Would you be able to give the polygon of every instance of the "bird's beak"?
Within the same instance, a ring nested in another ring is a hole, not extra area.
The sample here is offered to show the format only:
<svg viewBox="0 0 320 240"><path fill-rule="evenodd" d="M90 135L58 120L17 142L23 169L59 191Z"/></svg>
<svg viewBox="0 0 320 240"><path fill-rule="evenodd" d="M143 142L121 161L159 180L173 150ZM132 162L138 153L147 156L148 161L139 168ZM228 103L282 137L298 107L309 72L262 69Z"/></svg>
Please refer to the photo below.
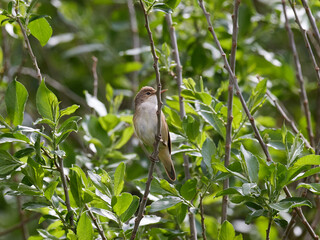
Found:
<svg viewBox="0 0 320 240"><path fill-rule="evenodd" d="M168 89L164 89L160 92L162 93L166 92Z"/></svg>

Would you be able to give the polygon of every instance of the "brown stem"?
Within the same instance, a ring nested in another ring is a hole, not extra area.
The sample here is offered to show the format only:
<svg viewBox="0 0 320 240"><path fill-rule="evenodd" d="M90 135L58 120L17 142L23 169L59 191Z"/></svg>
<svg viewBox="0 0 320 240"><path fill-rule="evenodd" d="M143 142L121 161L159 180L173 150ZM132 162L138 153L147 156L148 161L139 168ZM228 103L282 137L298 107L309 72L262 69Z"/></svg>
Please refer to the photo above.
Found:
<svg viewBox="0 0 320 240"><path fill-rule="evenodd" d="M64 173L63 160L63 159L59 157L58 159L59 163L59 167L58 169L60 173L62 183L65 197L65 202L68 212L69 215L70 213L70 224L73 231L75 232L74 223L74 219L73 210L71 208L69 195L67 183L66 176Z"/></svg>
<svg viewBox="0 0 320 240"><path fill-rule="evenodd" d="M225 54L218 39L213 27L210 19L210 15L206 10L203 3L203 0L199 0L199 4L206 18L208 25L208 29L212 35L220 53L224 61L224 64L226 69L233 84L237 94L239 98L243 108L250 122L256 137L260 144L266 156L267 162L272 161L267 145L264 142L255 123L255 121L248 108L241 92L238 83L237 79L229 64Z"/></svg>
<svg viewBox="0 0 320 240"><path fill-rule="evenodd" d="M135 239L138 228L142 218L143 218L143 213L145 209L147 200L148 199L148 195L150 191L151 182L153 178L153 173L156 161L158 157L160 140L161 140L161 112L163 104L161 100L161 88L160 73L158 63L158 57L156 53L155 46L152 34L149 23L148 14L145 8L144 4L142 0L140 0L140 4L143 11L144 16L145 20L145 27L147 31L150 42L151 47L151 51L153 58L154 63L153 64L156 76L157 92L156 92L158 108L157 113L157 131L155 139L153 151L150 157L151 161L150 168L149 166L148 181L147 179L144 195L139 207L138 214L135 220L135 223L130 239L133 240Z"/></svg>
<svg viewBox="0 0 320 240"><path fill-rule="evenodd" d="M7 33L4 27L1 27L2 44L3 58L3 67L0 72L1 72L0 77L0 81L2 81L4 76L7 76L9 79L10 82L9 70L10 68L10 52L9 45L7 39Z"/></svg>
<svg viewBox="0 0 320 240"><path fill-rule="evenodd" d="M85 204L85 207L88 212L89 215L97 229L100 235L103 240L107 240L107 239L102 228L101 227L98 222L97 219L91 211L87 204Z"/></svg>
<svg viewBox="0 0 320 240"><path fill-rule="evenodd" d="M266 240L270 240L270 233L272 221L272 217L269 217L268 226L266 230Z"/></svg>
<svg viewBox="0 0 320 240"><path fill-rule="evenodd" d="M181 95L181 88L183 76L182 75L182 65L181 65L179 53L175 29L172 22L172 15L170 14L166 14L166 19L169 29L170 36L173 56L176 63L176 78L178 89L179 101L180 113L180 117L182 120L185 116L185 110L184 105L183 98ZM190 208L188 208L189 212L188 216L189 218L189 222L191 239L197 239L197 235L195 225L195 219L194 215L191 211L190 213ZM187 180L191 178L190 177L189 159L187 155L183 154L185 179Z"/></svg>
<svg viewBox="0 0 320 240"><path fill-rule="evenodd" d="M20 17L19 19L18 2L20 1L16 1L15 10L17 16L16 19L17 22L20 27L25 43L29 53L30 57L32 61L37 74L37 79L38 77L39 82L41 82L43 78L39 67L38 66L37 60L33 52L30 42L26 33L26 31L24 27L21 22Z"/></svg>
<svg viewBox="0 0 320 240"><path fill-rule="evenodd" d="M92 69L93 78L94 82L93 80L93 95L96 99L98 95L98 80L97 69L97 65L98 59L94 56L92 56L93 64L92 62L92 67L91 71ZM92 114L95 115L96 113L94 108L92 108Z"/></svg>
<svg viewBox="0 0 320 240"><path fill-rule="evenodd" d="M225 167L228 167L230 160L231 149L232 137L232 128L233 114L232 116L233 108L233 93L234 95L233 87L233 83L231 77L229 77L228 97L228 101L227 105L228 109L227 115L226 136L225 155L225 159L224 163ZM234 0L234 8L232 17L233 23L232 43L230 59L230 64L232 72L235 72L236 61L237 39L239 26L238 25L238 19L240 0ZM227 218L228 195L224 195L222 201L222 202L221 225ZM229 188L229 178L226 178L223 182L223 189Z"/></svg>
<svg viewBox="0 0 320 240"><path fill-rule="evenodd" d="M295 42L293 33L289 25L288 17L287 16L285 0L282 0L283 14L284 12L285 22L285 27L287 31L289 39L289 43L293 54L294 62L296 73L296 77L299 83L300 89L300 100L303 107L304 112L307 122L307 129L311 146L314 146L314 138L312 130L311 118L311 114L309 109L309 105L306 90L304 84L304 80L302 74L301 66Z"/></svg>
<svg viewBox="0 0 320 240"><path fill-rule="evenodd" d="M314 18L308 5L306 0L301 0L303 7L304 7L308 17L310 23L313 31L313 35L314 35L318 43L319 45L320 43L320 35L319 31L317 27L317 25Z"/></svg>
<svg viewBox="0 0 320 240"><path fill-rule="evenodd" d="M202 232L203 240L206 240L207 239L206 234L205 220L204 215L203 200L204 195L200 195L200 208L201 222Z"/></svg>

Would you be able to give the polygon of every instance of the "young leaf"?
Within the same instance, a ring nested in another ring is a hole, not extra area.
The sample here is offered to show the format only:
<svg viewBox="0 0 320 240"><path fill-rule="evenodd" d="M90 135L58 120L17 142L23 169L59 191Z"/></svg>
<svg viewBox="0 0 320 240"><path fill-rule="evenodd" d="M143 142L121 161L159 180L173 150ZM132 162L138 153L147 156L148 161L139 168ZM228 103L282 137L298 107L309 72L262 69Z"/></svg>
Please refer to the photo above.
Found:
<svg viewBox="0 0 320 240"><path fill-rule="evenodd" d="M44 80L43 80L40 85L37 92L36 97L36 103L39 114L44 118L48 118L50 120L54 122L58 119L59 115L59 103L57 98L54 93L49 90L46 86Z"/></svg>
<svg viewBox="0 0 320 240"><path fill-rule="evenodd" d="M218 239L221 240L233 240L235 237L235 231L231 223L227 221L224 221L221 227L221 230L220 230Z"/></svg>
<svg viewBox="0 0 320 240"><path fill-rule="evenodd" d="M46 19L44 18L40 18L33 21L28 24L28 27L32 35L39 40L40 44L44 47L52 35L52 29L50 25Z"/></svg>
<svg viewBox="0 0 320 240"><path fill-rule="evenodd" d="M150 206L149 211L150 213L160 211L171 207L177 204L182 201L180 198L176 197L165 197L161 199L152 203Z"/></svg>
<svg viewBox="0 0 320 240"><path fill-rule="evenodd" d="M179 194L175 187L168 182L164 179L163 178L160 182L160 186L161 188L175 196L179 196Z"/></svg>
<svg viewBox="0 0 320 240"><path fill-rule="evenodd" d="M78 240L92 240L93 238L93 229L91 221L87 215L86 212L83 212L78 223L77 228L77 234Z"/></svg>
<svg viewBox="0 0 320 240"><path fill-rule="evenodd" d="M316 155L310 154L298 159L294 164L293 166L296 167L308 165L320 165L320 155Z"/></svg>
<svg viewBox="0 0 320 240"><path fill-rule="evenodd" d="M56 188L59 183L58 181L52 181L45 190L44 193L45 196L47 200L51 200L52 197Z"/></svg>
<svg viewBox="0 0 320 240"><path fill-rule="evenodd" d="M139 197L135 196L133 196L133 199L130 205L126 211L120 216L122 222L125 222L129 220L137 210L139 206Z"/></svg>
<svg viewBox="0 0 320 240"><path fill-rule="evenodd" d="M194 177L193 179L188 179L182 186L180 190L180 192L181 196L185 198L185 199L190 201L191 200L193 199L197 192L196 185L197 187L197 181Z"/></svg>
<svg viewBox="0 0 320 240"><path fill-rule="evenodd" d="M183 120L182 126L184 131L189 139L192 141L195 141L197 137L201 134L199 130L200 124L200 122L192 117L191 115L187 115Z"/></svg>
<svg viewBox="0 0 320 240"><path fill-rule="evenodd" d="M203 158L204 162L208 169L210 174L212 175L213 173L213 171L211 163L212 156L214 155L216 151L216 147L213 141L209 138L207 138L203 144L201 153Z"/></svg>
<svg viewBox="0 0 320 240"><path fill-rule="evenodd" d="M60 115L61 117L65 115L70 115L74 113L80 106L78 105L74 105L76 104L73 105L61 110L60 113Z"/></svg>
<svg viewBox="0 0 320 240"><path fill-rule="evenodd" d="M258 182L259 164L259 163L257 159L252 153L248 151L241 145L240 148L240 150L242 154L245 161L248 172L249 178L251 182Z"/></svg>
<svg viewBox="0 0 320 240"><path fill-rule="evenodd" d="M16 126L22 124L24 113L25 105L28 97L28 93L25 87L20 83L15 80L9 84L5 96L5 101L8 115L11 122Z"/></svg>
<svg viewBox="0 0 320 240"><path fill-rule="evenodd" d="M320 195L320 184L318 183L300 183L299 185L298 183L297 189L302 187L307 189L313 193L319 195Z"/></svg>
<svg viewBox="0 0 320 240"><path fill-rule="evenodd" d="M8 175L12 172L17 168L22 165L22 163L16 159L7 152L4 150L0 150L0 177L4 177Z"/></svg>
<svg viewBox="0 0 320 240"><path fill-rule="evenodd" d="M308 200L304 198L300 197L290 197L292 198L287 198L282 200L279 202L270 204L269 206L274 209L278 211L288 211L291 209L296 207L307 206L311 208L312 208L312 203Z"/></svg>
<svg viewBox="0 0 320 240"><path fill-rule="evenodd" d="M124 184L125 169L125 165L122 161L116 169L114 176L114 195L117 196L121 194Z"/></svg>
<svg viewBox="0 0 320 240"><path fill-rule="evenodd" d="M115 213L119 216L120 216L124 213L125 213L127 209L128 209L131 204L133 200L133 196L129 193L122 193L121 195L113 197L112 202L112 206Z"/></svg>

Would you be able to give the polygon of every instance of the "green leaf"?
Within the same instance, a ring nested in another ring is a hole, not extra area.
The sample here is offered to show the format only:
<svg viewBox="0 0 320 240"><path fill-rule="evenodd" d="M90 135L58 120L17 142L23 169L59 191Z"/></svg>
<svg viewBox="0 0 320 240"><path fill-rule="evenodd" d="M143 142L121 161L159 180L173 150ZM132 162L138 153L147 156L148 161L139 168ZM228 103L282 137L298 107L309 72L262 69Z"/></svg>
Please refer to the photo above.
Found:
<svg viewBox="0 0 320 240"><path fill-rule="evenodd" d="M302 187L307 189L313 193L319 195L320 195L320 184L318 183L309 183L311 184L305 183L299 183L297 187L297 189Z"/></svg>
<svg viewBox="0 0 320 240"><path fill-rule="evenodd" d="M120 216L122 222L125 222L129 220L134 214L137 210L139 206L139 197L135 196L133 196L133 199L130 205L126 211Z"/></svg>
<svg viewBox="0 0 320 240"><path fill-rule="evenodd" d="M289 177L288 176L289 183L291 183L298 180L311 176L320 172L320 167L318 167L312 168L301 174L298 174L305 169L305 166L302 167L298 168L290 168L288 173ZM294 170L294 175L292 172L291 174L291 170L293 172Z"/></svg>
<svg viewBox="0 0 320 240"><path fill-rule="evenodd" d="M87 215L86 212L83 212L79 220L77 227L77 234L78 240L92 240L94 236L93 233L93 229L92 224L90 219Z"/></svg>
<svg viewBox="0 0 320 240"><path fill-rule="evenodd" d="M131 127L126 127L124 131L123 131L119 140L116 144L115 143L114 149L119 149L127 143L131 138L134 132L134 130L133 126L129 126Z"/></svg>
<svg viewBox="0 0 320 240"><path fill-rule="evenodd" d="M9 118L13 125L17 126L18 125L22 124L24 113L25 105L28 97L28 93L25 87L20 83L15 80L8 85L8 87L5 96L5 100L7 111Z"/></svg>
<svg viewBox="0 0 320 240"><path fill-rule="evenodd" d="M240 150L242 154L245 161L248 172L249 178L251 182L258 182L259 176L258 178L259 168L259 163L257 159L252 153L248 151L241 145L240 148Z"/></svg>
<svg viewBox="0 0 320 240"><path fill-rule="evenodd" d="M295 137L292 145L291 146L290 151L288 153L287 166L291 166L303 150L304 146L304 144L300 138L300 133L298 133Z"/></svg>
<svg viewBox="0 0 320 240"><path fill-rule="evenodd" d="M74 113L80 106L78 105L74 105L76 104L73 105L61 110L60 113L60 117L64 116L65 115L70 115Z"/></svg>
<svg viewBox="0 0 320 240"><path fill-rule="evenodd" d="M103 178L99 175L95 173L91 172L93 171L88 171L88 176L91 180L95 187L102 193L106 195L110 198L111 198L111 194L107 186L107 184L105 184Z"/></svg>
<svg viewBox="0 0 320 240"><path fill-rule="evenodd" d="M171 207L177 204L182 201L180 198L176 197L165 197L161 199L152 203L149 208L149 212L151 213L163 210Z"/></svg>
<svg viewBox="0 0 320 240"><path fill-rule="evenodd" d="M59 181L52 181L45 190L44 193L44 194L46 198L46 199L51 200L52 197L56 188L59 183Z"/></svg>
<svg viewBox="0 0 320 240"><path fill-rule="evenodd" d="M36 103L39 114L44 118L48 118L50 120L54 122L56 122L59 117L59 103L57 98L54 93L49 90L46 86L44 80L43 80L40 85L37 92L36 97Z"/></svg>
<svg viewBox="0 0 320 240"><path fill-rule="evenodd" d="M232 224L230 222L226 221L224 221L221 227L221 231L220 229L218 240L233 240L235 237L235 231Z"/></svg>
<svg viewBox="0 0 320 240"><path fill-rule="evenodd" d="M172 185L164 179L161 179L160 183L160 187L170 193L174 195L175 196L179 196L179 193L173 185Z"/></svg>
<svg viewBox="0 0 320 240"><path fill-rule="evenodd" d="M28 24L28 27L32 35L39 40L40 44L44 47L52 35L52 29L50 25L46 19L44 18L40 18L38 19L33 21Z"/></svg>
<svg viewBox="0 0 320 240"><path fill-rule="evenodd" d="M216 197L218 197L226 195L238 194L241 195L242 193L235 188L233 186L232 188L228 188L224 190L222 190L218 192L217 193L215 196Z"/></svg>
<svg viewBox="0 0 320 240"><path fill-rule="evenodd" d="M159 11L169 14L167 13L171 14L173 11L167 4L163 3L157 3L153 5L153 10L155 11Z"/></svg>
<svg viewBox="0 0 320 240"><path fill-rule="evenodd" d="M197 192L197 181L194 177L193 179L188 179L182 186L180 190L180 192L181 196L185 198L185 199L190 201L191 200L194 198Z"/></svg>
<svg viewBox="0 0 320 240"><path fill-rule="evenodd" d="M120 216L127 211L127 210L131 204L133 200L133 196L129 193L123 192L121 195L113 197L112 200L112 206L115 213L119 216Z"/></svg>
<svg viewBox="0 0 320 240"><path fill-rule="evenodd" d="M114 176L114 195L117 196L122 192L124 184L125 169L125 165L122 161L116 169Z"/></svg>
<svg viewBox="0 0 320 240"><path fill-rule="evenodd" d="M182 126L183 129L189 139L189 140L193 141L197 140L196 139L201 133L199 129L200 127L200 121L197 120L190 115L188 115L183 119Z"/></svg>
<svg viewBox="0 0 320 240"><path fill-rule="evenodd" d="M280 201L281 202L269 204L270 207L278 211L288 211L291 209L296 207L307 206L311 208L312 208L312 205L310 201L304 198L298 197L290 197L292 198L287 198Z"/></svg>
<svg viewBox="0 0 320 240"><path fill-rule="evenodd" d="M12 156L7 152L4 150L0 150L0 177L4 177L8 175L20 166L23 164L17 159Z"/></svg>
<svg viewBox="0 0 320 240"><path fill-rule="evenodd" d="M216 147L213 141L208 137L205 141L202 146L201 155L202 153L203 160L208 169L210 174L213 175L213 171L211 161L212 157L216 152Z"/></svg>
<svg viewBox="0 0 320 240"><path fill-rule="evenodd" d="M179 224L183 224L182 223L184 220L188 212L188 206L182 203L180 203L177 210L177 215L176 213L177 220Z"/></svg>
<svg viewBox="0 0 320 240"><path fill-rule="evenodd" d="M70 173L70 190L75 201L78 207L83 207L84 200L83 199L83 193L82 188L84 187L82 181L81 182L81 178L79 175L75 170L71 170Z"/></svg>
<svg viewBox="0 0 320 240"><path fill-rule="evenodd" d="M179 4L181 1L182 0L168 0L164 2L170 7L170 8L174 10Z"/></svg>
<svg viewBox="0 0 320 240"><path fill-rule="evenodd" d="M293 167L296 167L308 165L320 165L320 155L316 155L310 154L298 159L294 164Z"/></svg>
<svg viewBox="0 0 320 240"><path fill-rule="evenodd" d="M30 157L29 157L27 162L28 164L22 169L22 173L27 177L29 181L39 189L42 189L43 187L44 170L43 169L41 165L35 161Z"/></svg>

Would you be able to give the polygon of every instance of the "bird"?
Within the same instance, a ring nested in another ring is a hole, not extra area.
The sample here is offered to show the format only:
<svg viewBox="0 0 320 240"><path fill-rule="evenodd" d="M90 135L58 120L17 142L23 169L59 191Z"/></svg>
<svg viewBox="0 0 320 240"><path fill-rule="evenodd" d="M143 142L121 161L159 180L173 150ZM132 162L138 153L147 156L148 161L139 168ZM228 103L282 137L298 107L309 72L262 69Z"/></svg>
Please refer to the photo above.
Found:
<svg viewBox="0 0 320 240"><path fill-rule="evenodd" d="M157 125L158 121L157 114L158 106L156 93L157 91L153 88L149 86L144 86L137 94L134 100L135 110L133 118L134 129L137 136L145 145L149 146L153 146L157 132ZM161 137L159 147L159 152L158 157L160 161L164 167L168 177L174 182L176 178L176 175L174 165L171 156L171 141L168 127L165 116L161 110ZM165 92L167 89L161 91L161 93Z"/></svg>

